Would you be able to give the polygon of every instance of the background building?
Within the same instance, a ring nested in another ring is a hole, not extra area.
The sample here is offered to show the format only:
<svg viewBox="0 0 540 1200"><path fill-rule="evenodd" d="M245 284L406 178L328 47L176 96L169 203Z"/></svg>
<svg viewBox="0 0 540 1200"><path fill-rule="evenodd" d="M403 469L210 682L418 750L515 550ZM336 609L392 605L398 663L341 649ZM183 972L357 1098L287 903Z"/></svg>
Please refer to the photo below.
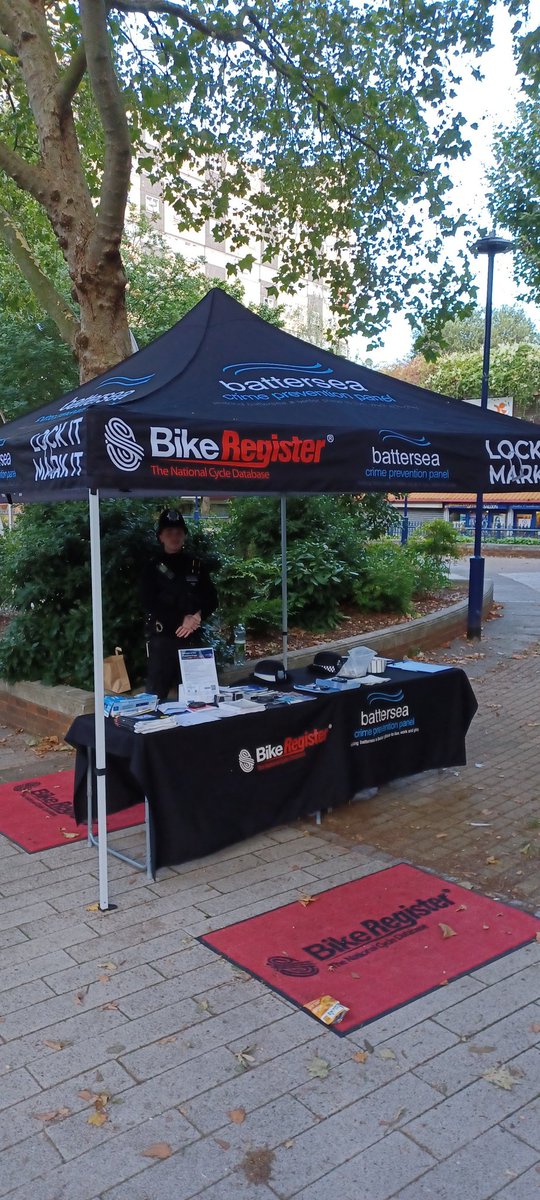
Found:
<svg viewBox="0 0 540 1200"><path fill-rule="evenodd" d="M166 240L173 251L194 262L199 262L209 279L227 280L227 264L237 263L249 253L253 255L254 261L250 271L243 270L238 276L244 289L247 304L266 303L284 305L287 330L316 344L323 344L325 331L332 323L327 290L318 282L307 278L292 296L279 292L277 297L268 294L269 285L274 284L278 265L277 259L263 262L264 246L263 242L255 242L235 252L227 241L217 241L212 234L212 222L208 220L200 230L179 230L172 206L164 200L160 183L152 183L144 172L133 176L129 200L134 207L153 221L156 229ZM200 186L200 179L186 171L182 173L188 184Z"/></svg>

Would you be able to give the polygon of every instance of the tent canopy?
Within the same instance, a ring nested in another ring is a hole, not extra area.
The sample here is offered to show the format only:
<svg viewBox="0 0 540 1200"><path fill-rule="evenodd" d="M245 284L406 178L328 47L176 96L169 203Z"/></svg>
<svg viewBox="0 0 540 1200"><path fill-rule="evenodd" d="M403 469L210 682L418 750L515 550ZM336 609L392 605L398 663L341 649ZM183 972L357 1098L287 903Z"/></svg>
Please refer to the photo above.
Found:
<svg viewBox="0 0 540 1200"><path fill-rule="evenodd" d="M307 343L264 321L219 289L214 289L167 333L114 368L48 406L3 426L0 442L0 489L20 501L79 499L98 489L102 495L199 494L265 494L384 491L515 491L540 485L540 430L534 424L492 412L414 386L356 364Z"/></svg>

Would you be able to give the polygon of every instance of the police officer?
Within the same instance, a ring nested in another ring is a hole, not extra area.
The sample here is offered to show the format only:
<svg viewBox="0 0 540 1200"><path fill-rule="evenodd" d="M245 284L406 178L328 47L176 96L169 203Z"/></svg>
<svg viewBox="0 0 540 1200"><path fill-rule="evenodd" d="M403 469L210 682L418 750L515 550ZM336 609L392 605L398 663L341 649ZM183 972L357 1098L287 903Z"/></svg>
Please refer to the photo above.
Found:
<svg viewBox="0 0 540 1200"><path fill-rule="evenodd" d="M218 602L217 593L206 568L202 562L184 549L187 527L182 514L173 508L160 513L156 532L160 547L159 557L147 565L142 576L141 589L146 618L148 664L146 689L163 700L167 698L170 688L177 687L181 679L178 650L201 645L200 629L202 621L216 609Z"/></svg>

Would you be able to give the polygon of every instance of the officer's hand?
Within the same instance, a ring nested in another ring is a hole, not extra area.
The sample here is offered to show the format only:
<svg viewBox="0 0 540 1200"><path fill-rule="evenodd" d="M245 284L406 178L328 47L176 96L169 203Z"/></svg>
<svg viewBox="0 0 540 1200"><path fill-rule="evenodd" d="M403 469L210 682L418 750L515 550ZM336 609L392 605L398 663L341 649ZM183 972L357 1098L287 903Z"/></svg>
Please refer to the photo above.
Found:
<svg viewBox="0 0 540 1200"><path fill-rule="evenodd" d="M199 628L201 624L201 613L200 612L193 614L187 614L184 618L181 625L175 630L177 638L187 638Z"/></svg>

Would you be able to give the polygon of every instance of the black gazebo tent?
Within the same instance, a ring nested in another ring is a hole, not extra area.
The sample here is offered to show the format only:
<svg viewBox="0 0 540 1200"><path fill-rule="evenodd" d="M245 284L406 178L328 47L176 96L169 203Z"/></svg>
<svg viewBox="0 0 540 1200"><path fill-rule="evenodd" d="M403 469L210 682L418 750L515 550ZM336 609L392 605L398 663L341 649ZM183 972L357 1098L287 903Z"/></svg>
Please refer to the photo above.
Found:
<svg viewBox="0 0 540 1200"><path fill-rule="evenodd" d="M297 339L256 316L222 291L215 288L165 335L117 366L44 409L39 409L2 427L0 443L0 487L13 502L49 502L88 497L90 510L100 887L100 908L108 908L102 659L103 655L99 518L99 496L186 494L275 494L423 490L500 492L534 488L540 480L540 430L533 424L476 408L365 368Z"/></svg>

